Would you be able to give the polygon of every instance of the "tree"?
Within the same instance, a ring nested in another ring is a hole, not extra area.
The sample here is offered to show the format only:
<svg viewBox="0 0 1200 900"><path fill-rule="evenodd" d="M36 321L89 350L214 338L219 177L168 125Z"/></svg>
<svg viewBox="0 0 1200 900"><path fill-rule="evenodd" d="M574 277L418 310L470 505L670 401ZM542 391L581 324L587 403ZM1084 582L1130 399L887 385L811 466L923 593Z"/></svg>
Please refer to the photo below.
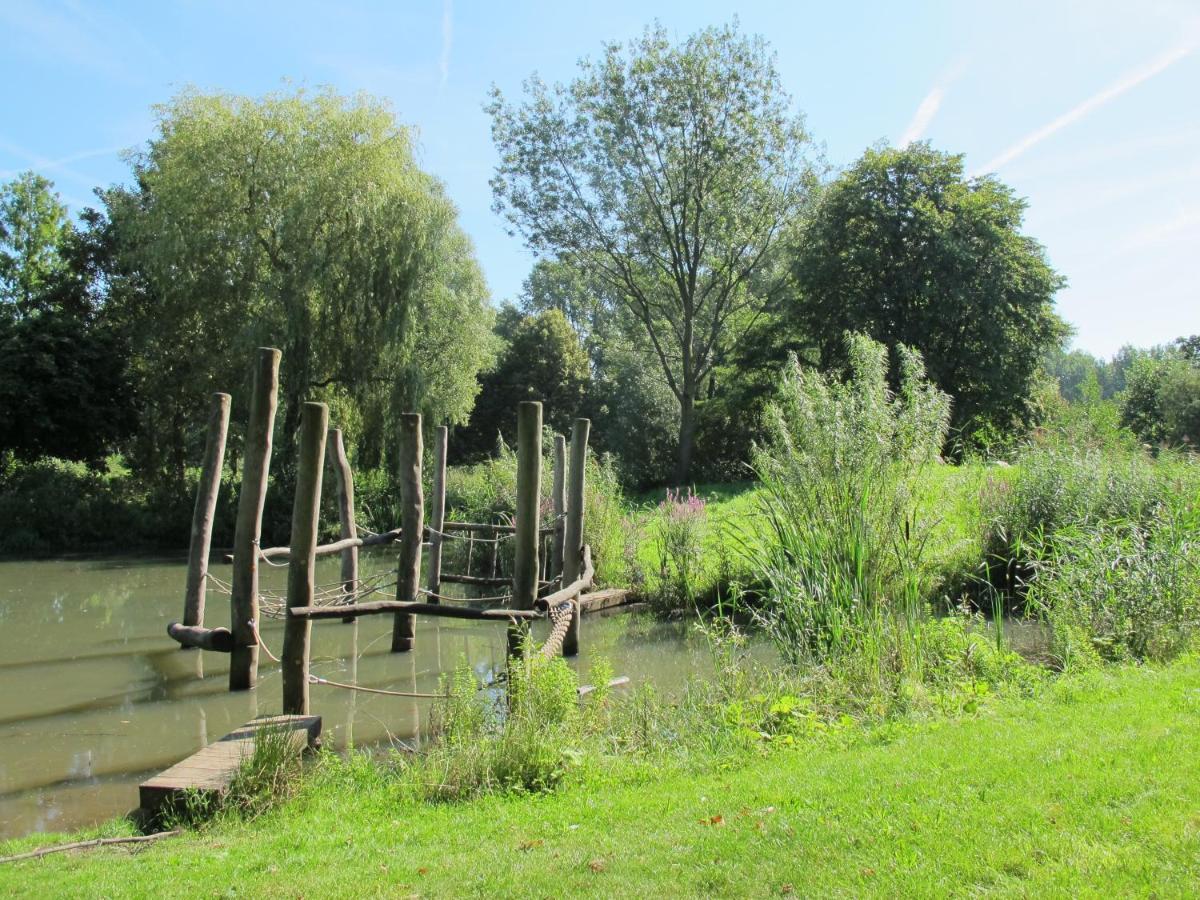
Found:
<svg viewBox="0 0 1200 900"><path fill-rule="evenodd" d="M528 399L544 403L546 425L560 433L568 433L572 422L579 414L590 380L588 358L577 334L559 310L548 310L537 315L522 317L512 324L507 344L494 369L482 376L479 395L461 444L466 455L485 455L493 450L498 435L511 444L515 442L517 404ZM512 322L516 309L510 306L500 316L501 322Z"/></svg>
<svg viewBox="0 0 1200 900"><path fill-rule="evenodd" d="M64 264L61 254L61 245L71 228L65 207L54 192L50 181L32 172L26 172L0 187L0 314L15 318L36 312L45 298L48 287L61 272Z"/></svg>
<svg viewBox="0 0 1200 900"><path fill-rule="evenodd" d="M32 459L47 455L96 464L133 430L134 402L126 380L127 351L124 344L105 316L99 297L98 247L92 242L90 228L80 231L73 226L50 181L30 172L0 187L0 411L0 454Z"/></svg>
<svg viewBox="0 0 1200 900"><path fill-rule="evenodd" d="M606 286L605 298L622 305L643 332L679 410L676 482L685 481L691 465L699 399L707 376L780 290L772 260L785 224L802 208L815 180L804 155L809 139L800 116L793 113L763 39L743 37L735 26L704 30L673 46L660 25L626 45L608 44L601 60L582 62L579 78L551 89L534 76L525 83L525 103L513 106L495 89L488 108L500 161L492 184L496 205L536 253L563 254Z"/></svg>
<svg viewBox="0 0 1200 900"><path fill-rule="evenodd" d="M1158 445L1200 447L1200 362L1189 357L1186 341L1180 340L1171 349L1160 348L1137 357L1126 372L1126 388L1120 399L1122 423L1131 429L1142 441Z"/></svg>
<svg viewBox="0 0 1200 900"><path fill-rule="evenodd" d="M799 296L791 311L794 324L811 341L822 368L843 362L846 332L862 332L891 347L903 344L920 351L933 381L954 398L953 425L968 433L982 429L1006 431L1024 414L1038 370L1048 350L1060 344L1068 331L1053 309L1054 294L1066 283L1048 264L1042 246L1020 231L1026 204L994 177L964 178L962 156L935 151L924 142L901 149L872 149L828 187L798 239L792 267Z"/></svg>
<svg viewBox="0 0 1200 900"><path fill-rule="evenodd" d="M137 190L108 193L108 208L129 270L137 272L143 283L128 293L124 318L136 334L137 366L150 420L181 447L186 429L200 419L207 391L244 385L255 345L282 347L281 398L284 458L305 398L332 402L338 420L355 434L360 464L377 464L393 440L396 413L410 409L424 412L429 422L465 420L476 392L476 373L491 355L491 312L482 275L441 184L416 166L410 132L396 122L388 106L367 96L343 97L331 91L279 93L257 99L187 90L157 109L158 133L133 160ZM172 469L181 474L178 452L167 454Z"/></svg>

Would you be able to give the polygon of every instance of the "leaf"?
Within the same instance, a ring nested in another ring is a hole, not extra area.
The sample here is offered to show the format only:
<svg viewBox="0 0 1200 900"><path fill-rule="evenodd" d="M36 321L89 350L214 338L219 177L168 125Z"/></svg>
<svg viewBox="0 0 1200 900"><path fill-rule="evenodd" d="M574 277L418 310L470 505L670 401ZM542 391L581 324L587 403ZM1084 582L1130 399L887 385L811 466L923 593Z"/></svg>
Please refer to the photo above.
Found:
<svg viewBox="0 0 1200 900"><path fill-rule="evenodd" d="M519 845L519 849L523 852L527 852L540 847L544 845L544 839L532 839L523 842Z"/></svg>
<svg viewBox="0 0 1200 900"><path fill-rule="evenodd" d="M588 867L592 872L597 873L603 872L606 868L606 864L604 860L597 858L592 860L588 863Z"/></svg>

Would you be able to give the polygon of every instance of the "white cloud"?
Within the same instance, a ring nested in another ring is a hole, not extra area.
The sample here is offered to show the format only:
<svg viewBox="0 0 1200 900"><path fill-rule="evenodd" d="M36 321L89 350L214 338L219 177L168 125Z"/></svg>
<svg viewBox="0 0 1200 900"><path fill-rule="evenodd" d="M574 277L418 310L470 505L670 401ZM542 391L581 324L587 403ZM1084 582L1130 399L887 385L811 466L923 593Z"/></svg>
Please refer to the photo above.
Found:
<svg viewBox="0 0 1200 900"><path fill-rule="evenodd" d="M14 177L26 168L31 167L45 175L65 178L88 188L94 187L98 184L96 179L71 167L71 163L102 156L115 156L126 148L120 147L107 147L79 151L58 159L51 159L30 151L23 147L0 137L0 150L20 159L29 165L0 173L0 179L5 180Z"/></svg>
<svg viewBox="0 0 1200 900"><path fill-rule="evenodd" d="M1172 65L1190 55L1197 48L1197 40L1193 38L1158 55L1139 68L1130 72L1103 90L1090 97L1044 126L1032 132L977 169L973 175L996 171L1055 133L1085 117L1097 109L1164 71Z"/></svg>
<svg viewBox="0 0 1200 900"><path fill-rule="evenodd" d="M1134 231L1126 235L1120 245L1127 250L1141 250L1168 243L1185 240L1192 244L1200 235L1200 209L1191 209L1182 212L1173 218Z"/></svg>
<svg viewBox="0 0 1200 900"><path fill-rule="evenodd" d="M452 0L444 0L443 7L441 25L442 44L439 68L442 86L446 84L449 75L450 61L453 42L453 13Z"/></svg>

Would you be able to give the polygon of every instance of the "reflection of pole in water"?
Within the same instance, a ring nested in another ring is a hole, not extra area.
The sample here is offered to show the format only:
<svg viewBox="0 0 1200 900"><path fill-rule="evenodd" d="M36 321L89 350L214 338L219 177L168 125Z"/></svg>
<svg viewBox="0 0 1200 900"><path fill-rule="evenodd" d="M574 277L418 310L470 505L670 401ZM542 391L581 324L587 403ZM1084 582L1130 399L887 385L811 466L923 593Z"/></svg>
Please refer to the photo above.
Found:
<svg viewBox="0 0 1200 900"><path fill-rule="evenodd" d="M203 652L197 648L193 653L195 662L193 669L193 673L198 680L204 680Z"/></svg>
<svg viewBox="0 0 1200 900"><path fill-rule="evenodd" d="M358 669L358 656L359 618L354 618L352 627L351 642L349 657L349 664L350 684L358 685L357 673ZM345 728L345 744L347 749L351 749L353 745L353 732L357 697L358 691L347 691L349 695L347 706L347 714Z"/></svg>
<svg viewBox="0 0 1200 900"><path fill-rule="evenodd" d="M412 721L412 727L411 732L414 745L418 745L420 741L420 707L418 699L414 696L411 701L410 714ZM417 668L416 661L417 653L410 653L409 658L411 690L415 695L417 691Z"/></svg>
<svg viewBox="0 0 1200 900"><path fill-rule="evenodd" d="M199 749L202 749L208 745L206 712L203 706L198 704L198 725Z"/></svg>

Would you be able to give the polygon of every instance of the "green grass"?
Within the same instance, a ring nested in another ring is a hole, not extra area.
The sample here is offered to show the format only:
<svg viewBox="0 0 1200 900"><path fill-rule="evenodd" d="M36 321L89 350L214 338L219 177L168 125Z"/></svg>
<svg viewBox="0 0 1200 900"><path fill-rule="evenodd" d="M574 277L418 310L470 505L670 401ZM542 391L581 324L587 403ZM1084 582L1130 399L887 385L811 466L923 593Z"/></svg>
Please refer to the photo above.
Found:
<svg viewBox="0 0 1200 900"><path fill-rule="evenodd" d="M1058 679L1033 698L993 700L970 717L862 731L752 757L726 769L711 759L695 773L655 770L631 763L553 795L488 797L468 803L432 805L405 800L377 767L346 762L328 766L290 803L248 824L232 820L140 851L104 850L77 857L63 855L0 867L0 893L6 896L405 896L553 896L575 894L618 896L862 896L938 896L982 893L1005 896L1193 896L1200 870L1200 664L1190 656L1166 668L1131 667ZM46 841L36 836L0 848L11 853Z"/></svg>

